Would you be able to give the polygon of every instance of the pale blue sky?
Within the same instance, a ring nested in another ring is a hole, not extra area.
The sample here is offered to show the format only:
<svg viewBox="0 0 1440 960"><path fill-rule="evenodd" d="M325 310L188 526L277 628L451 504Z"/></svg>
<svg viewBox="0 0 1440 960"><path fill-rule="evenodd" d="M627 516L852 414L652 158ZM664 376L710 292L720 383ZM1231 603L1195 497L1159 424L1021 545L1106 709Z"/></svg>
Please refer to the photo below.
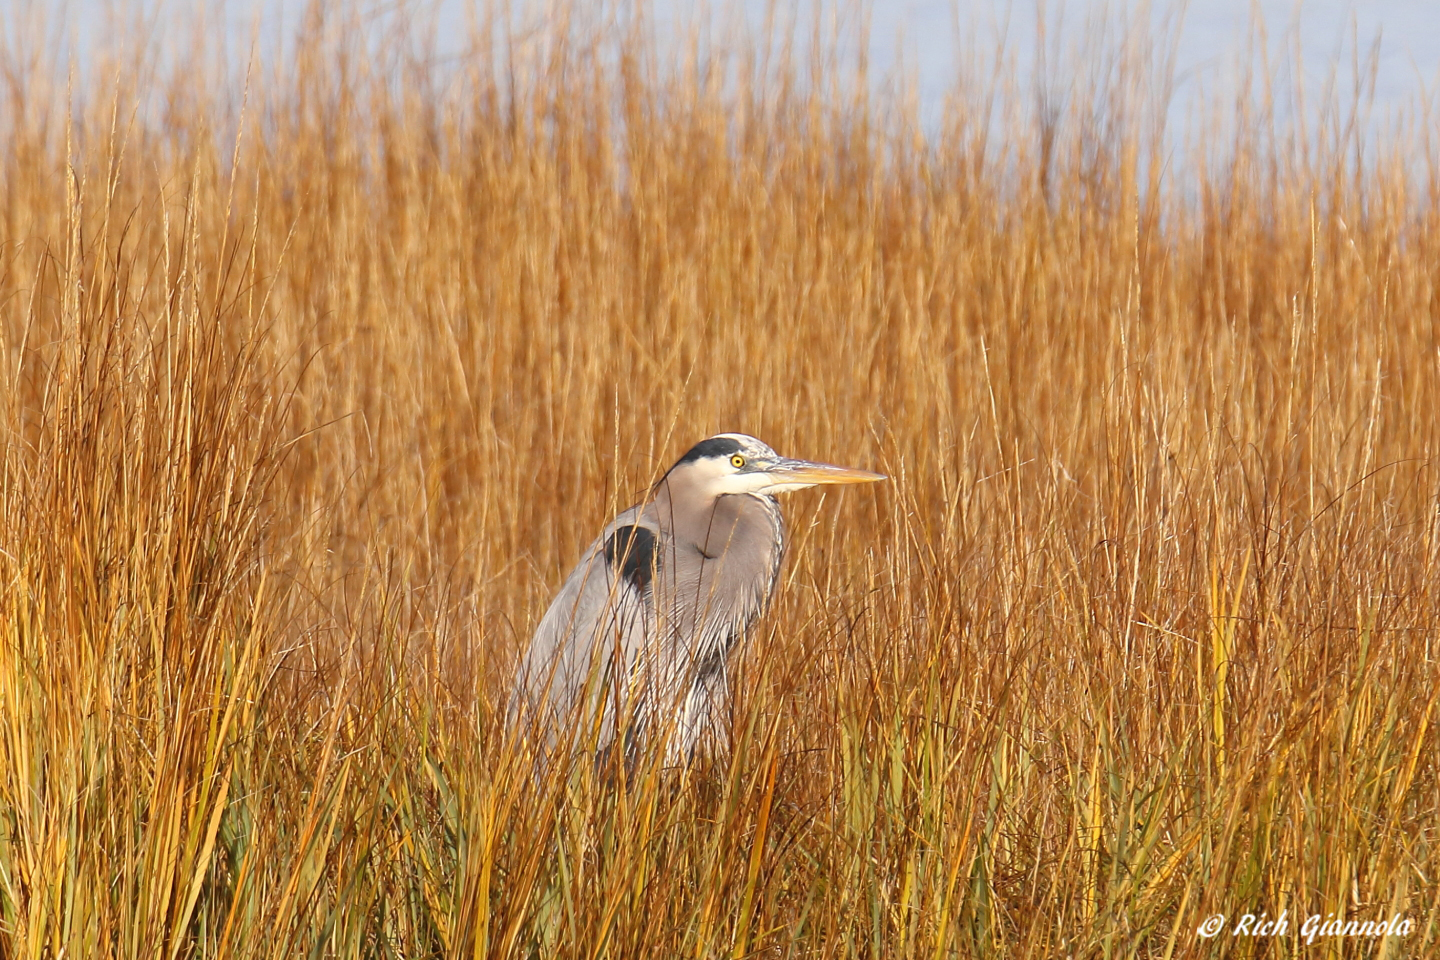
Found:
<svg viewBox="0 0 1440 960"><path fill-rule="evenodd" d="M1184 11L1176 52L1176 107L1180 112L1197 91L1223 92L1232 81L1256 13L1266 25L1269 54L1278 60L1298 49L1311 98L1321 94L1334 66L1345 91L1350 87L1357 41L1362 60L1379 40L1374 103L1379 114L1417 102L1417 96L1440 89L1440 0L1194 0ZM990 55L1000 36L1021 77L1028 77L1034 64L1041 8L1052 54L1084 35L1087 24L1105 22L1115 31L1141 8L1134 2L1002 0L875 0L871 5L869 58L877 85L893 72L899 50L911 72L925 117L934 118L960 64L975 63L974 53ZM305 0L203 0L240 51L247 47L253 24L258 23L267 48L293 32ZM484 0L353 0L351 8L377 12L377 22L384 23L400 6L439 18L438 51L443 58L459 51L468 8L485 5ZM42 14L84 48L106 29L104 12L114 0L9 0ZM652 0L659 36L699 18L721 23L715 9L740 10L753 29L763 23L767 0L698 3L693 0ZM792 0L775 6L807 25L817 1L852 24L855 0ZM161 31L199 3L168 0L140 3L129 0L123 6L149 12ZM518 18L533 23L543 17L546 1L509 0L516 7L533 11ZM1150 18L1158 24L1175 5L1156 2Z"/></svg>

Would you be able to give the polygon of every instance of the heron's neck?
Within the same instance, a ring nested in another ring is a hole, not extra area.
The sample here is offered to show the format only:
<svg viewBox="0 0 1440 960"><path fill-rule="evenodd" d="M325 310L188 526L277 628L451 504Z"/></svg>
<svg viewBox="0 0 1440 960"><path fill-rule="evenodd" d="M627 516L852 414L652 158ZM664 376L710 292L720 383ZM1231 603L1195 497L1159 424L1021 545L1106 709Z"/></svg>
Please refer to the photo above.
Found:
<svg viewBox="0 0 1440 960"><path fill-rule="evenodd" d="M675 537L708 554L724 549L741 528L750 528L753 533L760 532L754 528L767 528L767 540L784 539L784 526L778 503L773 497L760 494L727 494L714 497L674 497L668 484L662 484L655 498L656 513L660 523Z"/></svg>

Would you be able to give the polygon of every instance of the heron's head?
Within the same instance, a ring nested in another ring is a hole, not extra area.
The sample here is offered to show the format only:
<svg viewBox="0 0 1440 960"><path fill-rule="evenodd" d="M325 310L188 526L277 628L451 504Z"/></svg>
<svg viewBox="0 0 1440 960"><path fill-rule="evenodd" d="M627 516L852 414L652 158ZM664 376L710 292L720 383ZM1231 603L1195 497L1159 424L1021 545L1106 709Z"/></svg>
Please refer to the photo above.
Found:
<svg viewBox="0 0 1440 960"><path fill-rule="evenodd" d="M736 494L770 495L817 485L871 482L886 479L883 475L863 470L783 457L760 440L744 434L728 433L714 436L695 445L668 471L664 482L683 486L697 495L710 498Z"/></svg>

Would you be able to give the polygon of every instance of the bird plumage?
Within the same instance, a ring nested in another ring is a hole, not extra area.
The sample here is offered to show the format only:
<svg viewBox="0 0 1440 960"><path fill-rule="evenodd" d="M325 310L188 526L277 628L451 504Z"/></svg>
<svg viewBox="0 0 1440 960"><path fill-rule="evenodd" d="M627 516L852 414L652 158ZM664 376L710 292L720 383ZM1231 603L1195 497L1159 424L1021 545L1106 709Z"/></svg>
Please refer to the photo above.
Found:
<svg viewBox="0 0 1440 960"><path fill-rule="evenodd" d="M587 549L543 616L519 669L511 714L542 726L547 745L570 720L579 724L576 734L605 752L619 741L628 761L651 738L665 737L671 762L686 762L705 740L723 741L726 729L718 713L729 694L728 660L774 592L786 543L784 520L772 492L818 483L879 479L878 475L781 458L754 437L727 433L696 444L655 486L649 499L617 515Z"/></svg>

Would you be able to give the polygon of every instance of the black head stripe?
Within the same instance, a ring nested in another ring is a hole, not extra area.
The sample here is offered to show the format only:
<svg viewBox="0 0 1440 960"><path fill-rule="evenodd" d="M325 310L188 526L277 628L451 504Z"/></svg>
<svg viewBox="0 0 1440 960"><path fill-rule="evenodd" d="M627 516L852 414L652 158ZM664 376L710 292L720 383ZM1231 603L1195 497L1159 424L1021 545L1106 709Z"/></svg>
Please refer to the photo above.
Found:
<svg viewBox="0 0 1440 960"><path fill-rule="evenodd" d="M638 590L642 592L650 585L654 575L656 555L656 539L654 533L645 527L629 525L617 528L606 541L603 552L607 563Z"/></svg>
<svg viewBox="0 0 1440 960"><path fill-rule="evenodd" d="M677 466L704 458L717 457L727 457L742 450L741 444L736 440L725 437L714 437L700 442L691 448L676 464Z"/></svg>

